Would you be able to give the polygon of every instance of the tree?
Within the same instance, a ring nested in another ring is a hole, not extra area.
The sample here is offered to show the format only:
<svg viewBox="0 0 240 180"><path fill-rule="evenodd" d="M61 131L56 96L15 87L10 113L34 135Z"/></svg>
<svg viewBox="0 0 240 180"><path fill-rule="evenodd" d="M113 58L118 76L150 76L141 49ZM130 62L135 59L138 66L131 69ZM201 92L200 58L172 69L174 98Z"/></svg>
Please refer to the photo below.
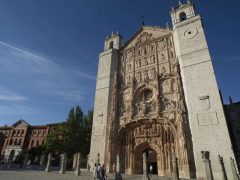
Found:
<svg viewBox="0 0 240 180"><path fill-rule="evenodd" d="M69 113L68 116L67 121L64 123L60 124L53 129L53 131L49 133L44 144L44 147L47 152L56 152L61 153L66 151L67 155L71 156L77 152L81 152L83 156L85 156L86 157L89 152L90 148L91 134L92 127L93 111L88 111L87 115L86 116L78 105L76 108L72 108Z"/></svg>
<svg viewBox="0 0 240 180"><path fill-rule="evenodd" d="M68 145L68 137L65 135L69 134L69 129L67 123L62 123L53 128L53 129L47 136L45 141L43 145L44 149L48 152L57 152L62 153L60 152L65 152L66 149Z"/></svg>
<svg viewBox="0 0 240 180"><path fill-rule="evenodd" d="M92 127L93 115L93 111L91 110L89 111L88 111L87 115L85 115L83 119L84 119L82 128L82 132L81 137L83 137L81 145L81 154L82 152L83 156L87 156L89 153L90 149L91 137Z"/></svg>

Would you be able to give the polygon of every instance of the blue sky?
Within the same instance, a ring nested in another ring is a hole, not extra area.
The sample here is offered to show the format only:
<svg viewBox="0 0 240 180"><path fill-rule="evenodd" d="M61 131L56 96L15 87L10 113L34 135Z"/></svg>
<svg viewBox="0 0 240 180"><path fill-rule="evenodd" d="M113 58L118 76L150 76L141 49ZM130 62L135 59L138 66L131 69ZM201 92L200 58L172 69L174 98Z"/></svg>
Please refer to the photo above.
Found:
<svg viewBox="0 0 240 180"><path fill-rule="evenodd" d="M121 33L126 41L140 26L141 22L140 17L145 14L145 25L152 25L165 26L167 22L171 22L169 14L171 7L177 5L178 1L154 0L101 0L23 0L0 0L0 125L6 124L10 125L22 118L33 125L64 121L71 107L79 104L85 112L93 106L98 60L98 55L103 49L104 38L113 31ZM228 96L231 95L235 101L240 100L240 45L240 25L239 21L240 13L240 0L213 0L209 1L195 0L197 12L202 15L206 34L219 86L223 93L224 101L228 103Z"/></svg>

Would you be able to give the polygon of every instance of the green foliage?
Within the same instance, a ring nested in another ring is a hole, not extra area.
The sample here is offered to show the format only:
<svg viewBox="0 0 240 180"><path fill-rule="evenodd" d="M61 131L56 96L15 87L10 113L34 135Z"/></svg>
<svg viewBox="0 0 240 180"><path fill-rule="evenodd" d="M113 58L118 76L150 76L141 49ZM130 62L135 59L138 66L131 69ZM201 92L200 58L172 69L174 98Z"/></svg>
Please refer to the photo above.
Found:
<svg viewBox="0 0 240 180"><path fill-rule="evenodd" d="M64 152L68 144L67 140L68 140L66 135L68 134L69 129L67 123L63 123L54 127L50 133L48 134L46 139L43 145L44 149L48 152L60 152L58 153Z"/></svg>
<svg viewBox="0 0 240 180"><path fill-rule="evenodd" d="M79 106L75 107L77 108L72 108L69 113L68 116L67 121L64 123L60 124L54 128L52 132L49 133L45 141L44 146L45 150L48 152L56 152L60 153L65 152L70 156L77 152L81 152L83 156L86 156L89 152L90 148L91 134L92 127L93 111L89 111L86 116L85 114L84 116L83 112Z"/></svg>

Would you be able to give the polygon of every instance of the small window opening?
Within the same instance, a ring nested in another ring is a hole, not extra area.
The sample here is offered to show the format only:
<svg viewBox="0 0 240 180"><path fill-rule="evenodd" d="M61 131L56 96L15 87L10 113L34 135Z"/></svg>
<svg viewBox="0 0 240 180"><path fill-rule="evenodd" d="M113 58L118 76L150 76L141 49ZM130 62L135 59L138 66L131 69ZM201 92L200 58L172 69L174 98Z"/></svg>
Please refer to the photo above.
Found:
<svg viewBox="0 0 240 180"><path fill-rule="evenodd" d="M114 44L114 42L112 40L109 44L109 49L112 49Z"/></svg>
<svg viewBox="0 0 240 180"><path fill-rule="evenodd" d="M181 21L183 21L187 19L187 17L185 12L181 12L179 15L180 22Z"/></svg>

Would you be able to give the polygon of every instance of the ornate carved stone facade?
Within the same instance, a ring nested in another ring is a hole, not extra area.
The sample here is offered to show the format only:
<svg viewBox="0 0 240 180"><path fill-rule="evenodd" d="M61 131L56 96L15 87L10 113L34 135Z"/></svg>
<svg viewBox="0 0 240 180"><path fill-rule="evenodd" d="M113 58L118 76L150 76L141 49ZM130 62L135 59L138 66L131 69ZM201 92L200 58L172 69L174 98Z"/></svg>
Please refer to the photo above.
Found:
<svg viewBox="0 0 240 180"><path fill-rule="evenodd" d="M235 159L224 114L211 60L208 49L200 16L195 14L194 5L189 1L185 4L180 4L170 12L172 20L173 29L143 26L126 42L122 44L121 35L117 33L106 38L104 50L100 55L94 107L93 127L89 163L92 168L97 161L106 165L107 171L112 172L116 166L120 163L120 171L127 174L142 173L145 166L145 157L147 157L148 167L152 165L152 170L160 176L173 176L175 165L172 160L176 162L174 157L178 157L179 175L186 178L195 177L202 179L206 177L206 172L212 171L214 179L221 179L222 168L219 164L219 157L224 157L224 162L228 178L233 179L230 163L230 158ZM208 169L206 169L205 158L202 153L208 154ZM209 164L211 160L211 170Z"/></svg>
<svg viewBox="0 0 240 180"><path fill-rule="evenodd" d="M159 175L172 175L172 155L175 154L179 157L180 171L185 177L190 175L189 164L193 164L192 159L191 145L188 120L184 99L179 71L179 65L175 55L173 43L173 39L171 30L154 27L142 27L134 36L130 43L125 45L120 49L120 53L117 84L112 98L118 100L115 105L116 111L112 111L115 117L117 123L115 128L111 128L115 133L110 133L108 137L109 141L108 146L112 147L112 139L116 139L115 147L119 152L122 159L122 170L128 173L142 173L142 152L147 149L152 150L152 162L157 163L158 171ZM110 158L112 155L112 151L109 149L108 153ZM107 165L111 168L113 164Z"/></svg>

